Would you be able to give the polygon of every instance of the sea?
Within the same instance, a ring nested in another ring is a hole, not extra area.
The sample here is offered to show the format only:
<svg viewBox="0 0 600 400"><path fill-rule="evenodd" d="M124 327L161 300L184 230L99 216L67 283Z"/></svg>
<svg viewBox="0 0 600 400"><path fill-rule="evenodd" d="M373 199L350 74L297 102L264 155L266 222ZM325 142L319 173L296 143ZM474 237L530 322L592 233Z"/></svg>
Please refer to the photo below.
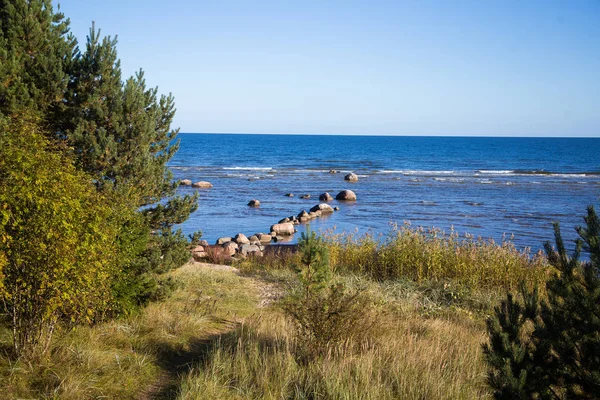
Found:
<svg viewBox="0 0 600 400"><path fill-rule="evenodd" d="M308 210L319 202L319 195L328 191L334 198L340 190L350 189L356 193L356 202L331 201L330 205L340 210L329 216L310 221L310 229L318 232L384 235L390 232L391 225L409 223L412 227L436 228L496 241L511 240L518 249L528 248L534 252L542 248L545 241L553 241L552 222L560 222L565 240L572 245L577 236L575 227L583 225L587 205L600 206L600 138L528 138L299 135L219 134L179 134L180 148L168 164L176 179L212 182L210 190L180 186L179 194L199 193L199 207L187 221L178 226L186 235L201 230L206 241L213 242L219 237L269 232L271 226L283 218ZM350 171L358 175L358 182L352 183L343 179ZM289 241L296 242L307 226L299 225L298 232ZM260 201L260 207L252 208L247 205L252 198ZM301 199L303 194L309 194L311 199Z"/></svg>

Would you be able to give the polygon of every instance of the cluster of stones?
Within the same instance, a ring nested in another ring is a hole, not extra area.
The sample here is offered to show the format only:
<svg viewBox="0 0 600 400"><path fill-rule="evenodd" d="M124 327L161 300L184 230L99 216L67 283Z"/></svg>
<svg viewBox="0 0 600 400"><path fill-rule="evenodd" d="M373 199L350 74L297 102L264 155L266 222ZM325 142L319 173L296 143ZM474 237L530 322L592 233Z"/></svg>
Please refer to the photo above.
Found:
<svg viewBox="0 0 600 400"><path fill-rule="evenodd" d="M197 246L192 249L192 256L195 261L201 261L208 256L207 249L210 247L215 251L221 252L226 255L232 257L244 258L250 256L263 256L264 245L269 243L274 239L271 234L260 233L247 237L243 233L239 233L233 237L222 237L217 240L214 246L209 245L207 241L203 240Z"/></svg>
<svg viewBox="0 0 600 400"><path fill-rule="evenodd" d="M239 233L233 237L220 237L212 248L225 254L232 257L244 258L250 256L255 256L262 257L265 245L284 240L284 236L290 236L297 232L295 226L334 212L339 210L339 207L332 207L326 203L334 199L329 193L324 193L319 196L319 200L323 202L316 205L308 211L302 210L299 214L284 218L270 227L270 233L257 233L247 238L243 233ZM209 245L207 241L203 240L192 250L192 256L196 261L200 261L208 256L207 251ZM356 194L350 190L343 190L336 195L335 200L347 201L356 201ZM247 204L251 207L260 207L260 200L253 199ZM285 195L292 198L293 194L290 193ZM300 197L311 198L308 194Z"/></svg>
<svg viewBox="0 0 600 400"><path fill-rule="evenodd" d="M275 225L271 226L271 231L275 231L276 234L278 230L282 230L284 232L292 232L290 233L279 233L282 234L293 234L295 229L292 231L294 225L297 225L308 222L313 219L329 214L339 210L339 207L332 207L325 202L333 201L334 198L327 192L320 195L319 199L322 203L314 206L309 211L303 210L297 215L293 215L282 219ZM356 201L356 194L350 190L343 190L337 194L335 199L345 201ZM310 195L307 194L300 197L302 198L310 198ZM291 197L294 195L292 194L286 194L286 196Z"/></svg>

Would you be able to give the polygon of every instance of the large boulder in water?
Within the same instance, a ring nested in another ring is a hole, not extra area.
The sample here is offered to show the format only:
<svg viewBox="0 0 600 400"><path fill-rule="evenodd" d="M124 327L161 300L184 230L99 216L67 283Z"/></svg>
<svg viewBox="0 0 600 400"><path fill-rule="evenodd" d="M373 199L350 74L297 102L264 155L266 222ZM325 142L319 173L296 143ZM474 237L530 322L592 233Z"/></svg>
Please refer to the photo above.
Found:
<svg viewBox="0 0 600 400"><path fill-rule="evenodd" d="M190 186L192 185L192 181L188 179L183 179L185 180L182 180L178 183L182 186Z"/></svg>
<svg viewBox="0 0 600 400"><path fill-rule="evenodd" d="M354 173L348 173L344 178L344 180L352 182L357 182L358 180L358 176Z"/></svg>
<svg viewBox="0 0 600 400"><path fill-rule="evenodd" d="M326 193L322 193L319 197L319 201L327 202L332 201L333 201L333 198L329 193L325 192Z"/></svg>
<svg viewBox="0 0 600 400"><path fill-rule="evenodd" d="M277 236L286 236L293 235L295 232L294 224L292 223L282 223L280 224L275 224L271 226L271 232L275 232Z"/></svg>
<svg viewBox="0 0 600 400"><path fill-rule="evenodd" d="M315 212L315 213L319 212L322 214L328 213L332 213L334 212L333 208L329 205L325 203L321 203L321 204L316 205L310 209L311 212Z"/></svg>
<svg viewBox="0 0 600 400"><path fill-rule="evenodd" d="M356 199L356 194L351 190L343 190L336 195L336 200L349 201L355 201Z"/></svg>
<svg viewBox="0 0 600 400"><path fill-rule="evenodd" d="M204 181L200 181L192 184L192 187L195 188L212 188L213 186L210 182Z"/></svg>

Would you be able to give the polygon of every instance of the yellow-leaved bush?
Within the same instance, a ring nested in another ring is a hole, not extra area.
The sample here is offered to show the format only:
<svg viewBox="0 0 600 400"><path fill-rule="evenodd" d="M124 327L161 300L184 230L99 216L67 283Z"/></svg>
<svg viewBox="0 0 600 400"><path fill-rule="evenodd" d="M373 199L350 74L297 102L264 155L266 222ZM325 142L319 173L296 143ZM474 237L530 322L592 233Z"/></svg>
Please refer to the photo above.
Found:
<svg viewBox="0 0 600 400"><path fill-rule="evenodd" d="M36 122L24 116L16 116L0 122L0 296L8 324L13 331L14 348L17 355L33 356L45 353L57 327L83 323L91 323L103 314L110 305L112 278L116 275L118 248L118 217L106 194L98 194L89 176L76 170L71 160L44 138Z"/></svg>

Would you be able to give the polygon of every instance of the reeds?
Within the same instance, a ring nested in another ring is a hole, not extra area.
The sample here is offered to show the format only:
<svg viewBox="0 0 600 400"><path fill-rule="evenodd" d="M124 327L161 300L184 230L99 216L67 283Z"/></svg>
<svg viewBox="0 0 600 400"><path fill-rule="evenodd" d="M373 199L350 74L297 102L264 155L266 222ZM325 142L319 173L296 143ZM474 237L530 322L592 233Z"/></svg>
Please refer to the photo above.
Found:
<svg viewBox="0 0 600 400"><path fill-rule="evenodd" d="M460 236L453 230L448 233L438 229L412 228L408 223L400 226L394 224L386 236L375 236L368 234L362 236L325 234L330 247L332 266L337 273L359 273L378 280L405 278L420 282L426 280L440 281L449 280L476 287L516 289L520 281L524 280L530 285L545 282L548 272L546 257L540 253L532 255L528 249L518 250L510 240L498 243L469 235Z"/></svg>

